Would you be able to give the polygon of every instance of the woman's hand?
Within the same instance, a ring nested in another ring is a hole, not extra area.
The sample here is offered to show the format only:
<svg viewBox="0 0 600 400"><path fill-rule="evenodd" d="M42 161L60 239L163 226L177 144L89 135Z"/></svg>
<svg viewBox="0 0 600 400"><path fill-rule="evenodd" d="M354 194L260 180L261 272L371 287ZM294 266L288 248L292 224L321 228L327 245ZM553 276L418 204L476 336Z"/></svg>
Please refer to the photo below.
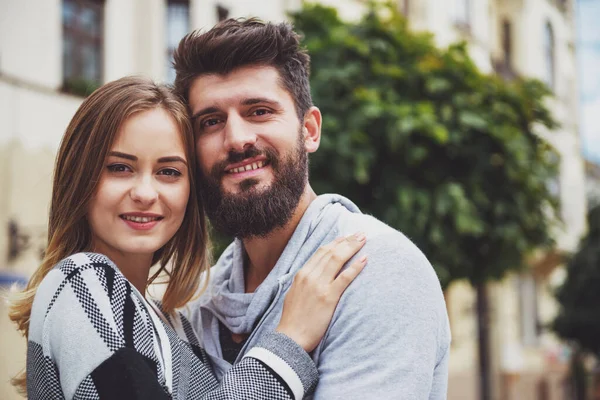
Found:
<svg viewBox="0 0 600 400"><path fill-rule="evenodd" d="M312 351L318 344L325 333L333 315L336 306L343 292L362 270L368 261L365 255L340 273L339 272L348 260L362 248L366 241L365 234L359 233L347 237L340 238L320 248L316 252L295 276L291 287L285 297L283 311L280 322L276 330L286 335L295 341L308 352Z"/></svg>

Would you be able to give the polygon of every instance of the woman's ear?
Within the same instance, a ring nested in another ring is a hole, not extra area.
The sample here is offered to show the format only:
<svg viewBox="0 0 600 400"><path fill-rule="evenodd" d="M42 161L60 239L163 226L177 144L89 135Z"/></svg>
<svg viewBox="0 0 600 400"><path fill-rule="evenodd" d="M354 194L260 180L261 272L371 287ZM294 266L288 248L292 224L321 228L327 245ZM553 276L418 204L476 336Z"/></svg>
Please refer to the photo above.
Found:
<svg viewBox="0 0 600 400"><path fill-rule="evenodd" d="M321 129L322 117L320 111L317 107L313 106L306 112L303 122L303 132L305 148L308 153L314 153L318 148L320 143L321 133Z"/></svg>

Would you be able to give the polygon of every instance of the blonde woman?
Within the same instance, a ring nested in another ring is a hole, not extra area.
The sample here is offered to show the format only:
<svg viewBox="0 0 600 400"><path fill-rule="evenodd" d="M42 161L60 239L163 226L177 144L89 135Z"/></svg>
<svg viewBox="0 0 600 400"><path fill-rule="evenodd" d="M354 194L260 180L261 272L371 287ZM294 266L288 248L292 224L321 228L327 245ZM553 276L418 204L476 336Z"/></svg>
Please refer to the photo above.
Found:
<svg viewBox="0 0 600 400"><path fill-rule="evenodd" d="M27 370L14 383L32 399L169 399L299 399L310 393L318 378L317 370L308 354L324 335L340 295L364 267L367 259L362 259L339 274L342 267L365 243L364 235L342 238L320 249L297 276L288 295L280 324L228 372L220 384L212 373L209 361L188 321L176 310L186 304L198 290L201 277L208 275L207 235L201 200L202 188L195 187L194 141L185 106L167 89L143 78L122 78L102 86L83 102L68 127L57 155L49 220L48 246L42 263L29 282L28 287L13 300L10 316L28 338ZM161 303L145 297L147 286L164 270L170 279ZM150 277L150 267L158 262L161 270Z"/></svg>

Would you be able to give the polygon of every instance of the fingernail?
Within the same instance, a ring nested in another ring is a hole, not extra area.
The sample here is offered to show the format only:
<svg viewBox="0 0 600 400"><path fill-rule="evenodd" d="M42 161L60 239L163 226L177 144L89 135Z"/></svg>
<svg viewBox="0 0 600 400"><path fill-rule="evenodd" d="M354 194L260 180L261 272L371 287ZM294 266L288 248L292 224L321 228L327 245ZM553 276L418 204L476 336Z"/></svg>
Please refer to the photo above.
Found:
<svg viewBox="0 0 600 400"><path fill-rule="evenodd" d="M359 259L359 262L364 263L366 263L367 259L367 256L365 255L363 256Z"/></svg>
<svg viewBox="0 0 600 400"><path fill-rule="evenodd" d="M364 233L363 232L359 232L354 235L354 236L357 241L361 242L367 239Z"/></svg>

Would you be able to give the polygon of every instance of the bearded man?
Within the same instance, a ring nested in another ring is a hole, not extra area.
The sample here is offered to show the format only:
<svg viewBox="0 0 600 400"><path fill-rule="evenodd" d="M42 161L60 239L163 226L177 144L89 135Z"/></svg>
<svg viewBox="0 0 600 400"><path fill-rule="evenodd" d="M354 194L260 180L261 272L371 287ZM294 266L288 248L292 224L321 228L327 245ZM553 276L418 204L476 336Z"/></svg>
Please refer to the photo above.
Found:
<svg viewBox="0 0 600 400"><path fill-rule="evenodd" d="M337 238L360 230L367 235L367 243L355 257L368 256L368 265L342 295L326 335L311 356L317 365L320 379L313 395L315 399L446 399L450 335L447 313L440 284L429 262L414 244L402 234L374 218L364 214L349 200L337 194L317 195L310 186L308 172L308 154L317 151L321 137L322 118L319 109L312 104L309 81L309 56L300 46L298 36L287 23L264 23L255 19L239 20L228 19L205 33L195 32L183 38L175 54L176 90L188 104L193 122L200 179L199 190L213 228L236 238L212 268L209 288L188 310L219 378L267 332L274 330L280 319L284 297L296 273L319 247Z"/></svg>

